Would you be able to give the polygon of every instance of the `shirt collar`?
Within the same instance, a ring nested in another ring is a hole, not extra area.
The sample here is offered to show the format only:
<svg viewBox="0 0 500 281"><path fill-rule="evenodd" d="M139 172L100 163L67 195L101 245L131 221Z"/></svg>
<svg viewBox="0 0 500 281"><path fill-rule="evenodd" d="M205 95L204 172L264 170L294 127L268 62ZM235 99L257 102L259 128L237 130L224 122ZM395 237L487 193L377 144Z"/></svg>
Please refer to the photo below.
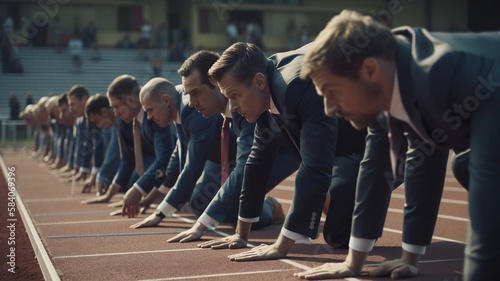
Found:
<svg viewBox="0 0 500 281"><path fill-rule="evenodd" d="M222 113L220 114L224 117L231 118L233 117L232 114L229 101L227 103L226 109L224 113Z"/></svg>
<svg viewBox="0 0 500 281"><path fill-rule="evenodd" d="M395 71L394 78L393 92L392 95L390 109L388 114L397 119L407 123L411 123L409 116L405 109L402 101L401 94L399 86L398 77L397 71Z"/></svg>
<svg viewBox="0 0 500 281"><path fill-rule="evenodd" d="M138 114L137 113L136 120L140 123L138 124L142 125L144 116L144 111L141 109Z"/></svg>
<svg viewBox="0 0 500 281"><path fill-rule="evenodd" d="M273 101L272 97L270 97L270 107L269 111L273 114L280 114L280 113L277 108Z"/></svg>
<svg viewBox="0 0 500 281"><path fill-rule="evenodd" d="M175 122L175 124L181 124L180 113L178 110Z"/></svg>

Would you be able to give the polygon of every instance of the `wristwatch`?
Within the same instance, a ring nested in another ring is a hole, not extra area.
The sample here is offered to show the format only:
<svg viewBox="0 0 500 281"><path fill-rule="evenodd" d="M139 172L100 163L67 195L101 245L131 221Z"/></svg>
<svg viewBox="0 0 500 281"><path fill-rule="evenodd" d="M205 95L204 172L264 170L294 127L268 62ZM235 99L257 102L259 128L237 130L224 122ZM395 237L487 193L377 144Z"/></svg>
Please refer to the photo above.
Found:
<svg viewBox="0 0 500 281"><path fill-rule="evenodd" d="M162 210L156 210L155 213L156 216L161 218L161 219L165 218L165 215L160 211Z"/></svg>

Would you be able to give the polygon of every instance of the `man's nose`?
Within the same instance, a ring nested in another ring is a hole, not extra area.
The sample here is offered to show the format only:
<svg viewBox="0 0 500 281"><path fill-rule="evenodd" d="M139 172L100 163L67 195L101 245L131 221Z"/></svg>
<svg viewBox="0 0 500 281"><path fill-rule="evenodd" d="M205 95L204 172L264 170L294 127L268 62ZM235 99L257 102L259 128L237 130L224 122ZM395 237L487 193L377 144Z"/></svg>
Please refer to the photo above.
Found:
<svg viewBox="0 0 500 281"><path fill-rule="evenodd" d="M190 95L189 96L189 107L195 107L197 104L193 97Z"/></svg>
<svg viewBox="0 0 500 281"><path fill-rule="evenodd" d="M324 109L325 115L331 117L335 115L338 111L338 107L335 102L326 98L324 98Z"/></svg>
<svg viewBox="0 0 500 281"><path fill-rule="evenodd" d="M231 111L237 111L239 109L239 105L234 101L233 100L229 100L229 107Z"/></svg>

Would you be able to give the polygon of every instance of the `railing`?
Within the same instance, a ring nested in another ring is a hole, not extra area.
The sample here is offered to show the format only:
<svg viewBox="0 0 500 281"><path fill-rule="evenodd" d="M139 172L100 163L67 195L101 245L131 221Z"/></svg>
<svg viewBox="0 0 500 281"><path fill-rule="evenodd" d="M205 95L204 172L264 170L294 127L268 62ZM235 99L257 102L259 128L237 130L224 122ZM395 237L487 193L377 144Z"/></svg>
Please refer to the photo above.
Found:
<svg viewBox="0 0 500 281"><path fill-rule="evenodd" d="M20 120L0 120L1 124L1 144L2 146L8 143L14 144L16 146L18 139L18 134L22 138L26 138L31 139L32 135L32 131L30 127L26 125L24 121ZM24 131L22 128L19 131L18 127L24 127Z"/></svg>

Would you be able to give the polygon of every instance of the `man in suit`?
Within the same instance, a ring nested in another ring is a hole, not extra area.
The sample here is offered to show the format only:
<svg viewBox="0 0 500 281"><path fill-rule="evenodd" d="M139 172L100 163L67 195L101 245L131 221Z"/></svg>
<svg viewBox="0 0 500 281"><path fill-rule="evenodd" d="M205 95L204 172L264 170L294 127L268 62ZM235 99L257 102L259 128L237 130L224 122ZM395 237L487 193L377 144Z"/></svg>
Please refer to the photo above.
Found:
<svg viewBox="0 0 500 281"><path fill-rule="evenodd" d="M220 137L223 118L219 115L215 115L209 118L204 118L197 112L195 108L189 107L189 96L185 94L184 86L180 85L176 87L169 81L163 78L153 78L142 88L140 96L141 103L149 118L153 120L160 126L168 126L174 122L177 127L179 141L176 150L172 155L166 174L166 178L158 191L166 195L164 200L157 208L155 213L138 223L131 226L133 228L155 226L165 217L169 217L189 201L192 208L196 215L200 215L205 209L211 199L217 192L220 186L221 168L220 164L221 154L221 142ZM230 136L229 145L229 154L233 160L236 153L236 137L233 131Z"/></svg>
<svg viewBox="0 0 500 281"><path fill-rule="evenodd" d="M106 96L99 94L95 94L88 99L85 108L85 114L88 119L101 129L102 135L106 148L103 164L101 166L93 183L86 183L84 186L84 192L90 192L94 186L97 188L97 195L104 195L112 181L118 169L120 161L120 150L118 142L118 134L116 126L116 118L109 104L109 101Z"/></svg>
<svg viewBox="0 0 500 281"><path fill-rule="evenodd" d="M351 129L352 135L349 131L339 134L338 119L325 116L321 112L323 108L323 101L317 94L311 81L304 81L299 78L300 67L307 47L289 52L275 54L268 59L256 45L247 43L235 43L227 49L208 72L211 81L219 87L222 94L229 98L232 110L238 112L250 123L256 123L253 145L245 167L236 232L233 236L204 243L200 247L225 248L240 248L246 246L251 225L259 220L259 216L266 190L265 186L271 173L277 150L281 145L288 149L301 163L296 176L294 199L278 239L273 245L263 245L246 252L230 256L231 260L240 261L284 258L295 242L309 243L309 238L316 238L319 226L323 204L332 179L332 171L336 157L359 154L356 137L363 143L364 135ZM349 206L354 203L346 201L346 209L339 208L336 216L350 215ZM353 140L343 141L344 147L336 146L340 137ZM345 173L345 177L356 177L357 173L356 169L351 173ZM354 184L350 189L354 193Z"/></svg>
<svg viewBox="0 0 500 281"><path fill-rule="evenodd" d="M189 229L168 240L168 242L185 242L199 240L207 229L214 229L221 223L229 223L235 225L237 220L238 206L244 167L252 145L255 125L247 122L241 115L230 111L228 99L221 94L218 88L208 80L208 70L219 57L217 53L209 51L199 51L188 58L183 64L178 71L182 78L183 85L189 98L189 106L196 109L205 119L217 115L221 115L229 121L238 139L235 163L230 164L230 173L226 181L221 183L221 186L216 195L206 196L202 188L195 188L195 192L203 204L211 202L194 225ZM277 159L273 168L273 173L266 188L267 192L285 179L298 168L299 162L292 154L282 147L278 153ZM280 203L272 197L266 197L259 222L253 225L253 229L259 229L274 223L282 222L285 217Z"/></svg>
<svg viewBox="0 0 500 281"><path fill-rule="evenodd" d="M159 186L163 179L162 173L167 167L170 155L174 148L174 137L169 127L161 127L147 118L145 113L140 106L139 97L140 86L135 77L128 75L121 75L113 80L107 90L107 95L109 103L115 114L118 128L118 140L122 157L119 167L112 184L105 195L85 202L86 203L109 202L112 196L121 190L126 191L121 211L122 216L135 217L139 211L139 203L142 197L148 194L154 186Z"/></svg>
<svg viewBox="0 0 500 281"><path fill-rule="evenodd" d="M68 96L66 91L59 96L58 101L58 105L60 113L60 119L65 120L66 128L66 137L63 145L65 152L65 157L64 162L66 163L65 166L61 167L59 171L64 174L65 173L72 173L72 171L76 170L77 165L75 161L75 141L74 126L76 121L76 117L74 112L70 112L68 102Z"/></svg>
<svg viewBox="0 0 500 281"><path fill-rule="evenodd" d="M357 128L369 127L365 158L366 162L360 170L350 249L346 262L340 264L330 263L296 275L304 279L337 278L358 275L375 240L381 234L390 194L384 185L370 184L371 173L380 172L389 175L389 179L404 180L407 193L403 233L403 252L400 259L385 262L372 271L371 275L387 275L398 278L417 275L418 260L431 240L443 186L448 149L460 153L470 148L467 161L469 177L460 181L468 187L470 219L465 255L464 280L497 280L500 273L500 224L500 190L497 185L500 180L500 153L496 143L500 135L500 125L498 121L500 68L498 49L500 38L499 33L458 34L432 33L422 29L405 27L391 31L371 18L352 11L345 11L331 20L315 41L304 62L301 77L310 76L325 101L325 113L330 116L336 114L348 119ZM404 141L408 141L406 157L402 155ZM406 170L404 178L394 175ZM382 129L383 125L389 128L390 136ZM361 47L360 38L366 39Z"/></svg>
<svg viewBox="0 0 500 281"><path fill-rule="evenodd" d="M74 85L68 92L68 104L71 112L74 112L75 116L77 117L76 126L77 131L76 136L77 139L76 146L77 155L75 156L79 165L78 174L72 179L76 182L86 180L90 176L90 180L94 179L102 163L104 154L104 146L102 141L100 129L98 128L84 116L84 108L88 98L89 94L85 87L81 85Z"/></svg>

